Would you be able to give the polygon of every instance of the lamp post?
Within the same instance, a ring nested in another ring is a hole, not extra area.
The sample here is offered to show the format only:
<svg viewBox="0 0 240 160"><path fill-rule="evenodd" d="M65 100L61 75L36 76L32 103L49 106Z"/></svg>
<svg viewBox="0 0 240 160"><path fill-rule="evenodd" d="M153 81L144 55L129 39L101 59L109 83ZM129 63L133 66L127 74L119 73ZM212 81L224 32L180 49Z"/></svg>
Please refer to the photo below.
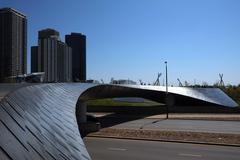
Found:
<svg viewBox="0 0 240 160"><path fill-rule="evenodd" d="M166 108L167 112L166 110L167 114L166 112L167 116L166 114L166 119L168 119L168 111L169 113L168 108L168 79L167 66L167 61L165 61L166 75Z"/></svg>

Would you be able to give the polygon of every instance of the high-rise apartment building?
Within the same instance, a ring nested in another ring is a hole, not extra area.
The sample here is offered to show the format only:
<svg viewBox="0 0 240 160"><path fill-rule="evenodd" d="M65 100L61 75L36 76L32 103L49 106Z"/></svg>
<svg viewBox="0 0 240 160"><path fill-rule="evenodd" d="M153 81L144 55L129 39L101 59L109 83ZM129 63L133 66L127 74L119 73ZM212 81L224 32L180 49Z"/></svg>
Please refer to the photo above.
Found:
<svg viewBox="0 0 240 160"><path fill-rule="evenodd" d="M64 43L60 41L59 32L55 30L51 29L45 29L38 32L38 46L35 46L31 47L31 68L32 72L44 72L45 74L45 82L68 82L72 80L72 52L71 48Z"/></svg>
<svg viewBox="0 0 240 160"><path fill-rule="evenodd" d="M65 40L66 44L72 48L72 77L74 81L85 81L86 79L86 36L80 33L71 33L70 35L66 35L65 38Z"/></svg>
<svg viewBox="0 0 240 160"><path fill-rule="evenodd" d="M58 46L57 51L58 49L57 62L57 68L58 74L57 72L58 77L58 81L63 82L67 82L72 81L72 49L64 43L60 41L58 41Z"/></svg>
<svg viewBox="0 0 240 160"><path fill-rule="evenodd" d="M14 78L20 75L26 74L27 70L27 21L26 16L19 12L11 8L4 8L0 9L0 82L12 82Z"/></svg>
<svg viewBox="0 0 240 160"><path fill-rule="evenodd" d="M38 46L32 46L31 49L31 72L33 73L38 72Z"/></svg>

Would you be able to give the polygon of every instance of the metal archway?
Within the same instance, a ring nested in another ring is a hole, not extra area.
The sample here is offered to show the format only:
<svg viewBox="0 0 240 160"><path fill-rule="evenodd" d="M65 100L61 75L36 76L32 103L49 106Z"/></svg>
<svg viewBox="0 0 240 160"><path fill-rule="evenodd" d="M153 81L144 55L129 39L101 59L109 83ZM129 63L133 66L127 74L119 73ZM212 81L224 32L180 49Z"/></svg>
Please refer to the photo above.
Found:
<svg viewBox="0 0 240 160"><path fill-rule="evenodd" d="M82 108L82 104L86 101L90 99L113 97L124 97L133 96L145 98L160 102L164 101L163 97L165 93L163 87L149 86L130 86L108 85L85 84L77 83L55 83L50 84L44 84L25 87L12 92L4 97L0 102L0 157L3 159L12 159L16 160L21 159L55 159L59 160L63 159L72 159L76 160L81 159L91 159L85 147L78 129L78 122L79 120L76 115L78 110ZM206 103L232 107L238 105L220 90L216 89L192 89L175 87L174 89L170 87L169 92L176 97L176 103L181 103L180 99L183 98L192 102Z"/></svg>

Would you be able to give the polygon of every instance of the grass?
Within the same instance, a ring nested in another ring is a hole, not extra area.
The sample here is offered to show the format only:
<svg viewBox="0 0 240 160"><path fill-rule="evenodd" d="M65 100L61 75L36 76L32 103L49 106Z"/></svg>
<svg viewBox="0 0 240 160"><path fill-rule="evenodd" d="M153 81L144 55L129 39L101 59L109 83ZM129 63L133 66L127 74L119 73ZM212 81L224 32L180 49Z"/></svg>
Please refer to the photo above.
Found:
<svg viewBox="0 0 240 160"><path fill-rule="evenodd" d="M176 131L156 130L149 130L123 129L109 128L105 128L98 131L100 132L95 132L88 135L89 137L93 136L94 137L108 137L121 138L134 139L155 140L168 141L189 142L203 143L212 144L225 145L229 145L240 146L240 135L238 134L213 133L203 132L198 132L180 131Z"/></svg>
<svg viewBox="0 0 240 160"><path fill-rule="evenodd" d="M115 100L111 98L106 98L108 99L103 99L91 100L87 102L87 105L92 106L135 106L133 107L137 106L141 107L142 106L157 106L162 105L162 104L152 101L148 100L144 100L144 102L129 102L115 101Z"/></svg>

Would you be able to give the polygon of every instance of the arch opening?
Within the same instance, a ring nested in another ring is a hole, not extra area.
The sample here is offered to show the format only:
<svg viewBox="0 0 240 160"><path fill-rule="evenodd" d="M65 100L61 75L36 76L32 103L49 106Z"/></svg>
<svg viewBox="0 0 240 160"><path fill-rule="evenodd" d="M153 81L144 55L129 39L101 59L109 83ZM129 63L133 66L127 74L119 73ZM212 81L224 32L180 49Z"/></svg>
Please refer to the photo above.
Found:
<svg viewBox="0 0 240 160"><path fill-rule="evenodd" d="M87 121L87 101L92 100L108 98L129 97L137 97L147 99L156 102L160 103L165 104L166 108L165 113L169 111L169 107L176 105L184 105L188 104L185 102L195 103L195 105L202 105L207 102L194 99L195 98L187 97L182 95L178 95L173 93L168 93L166 97L166 92L163 91L147 89L130 87L129 86L111 85L99 85L90 88L86 90L79 96L76 107L76 113L77 121L79 126L80 134L84 136L85 134L83 130L85 129L86 131Z"/></svg>

